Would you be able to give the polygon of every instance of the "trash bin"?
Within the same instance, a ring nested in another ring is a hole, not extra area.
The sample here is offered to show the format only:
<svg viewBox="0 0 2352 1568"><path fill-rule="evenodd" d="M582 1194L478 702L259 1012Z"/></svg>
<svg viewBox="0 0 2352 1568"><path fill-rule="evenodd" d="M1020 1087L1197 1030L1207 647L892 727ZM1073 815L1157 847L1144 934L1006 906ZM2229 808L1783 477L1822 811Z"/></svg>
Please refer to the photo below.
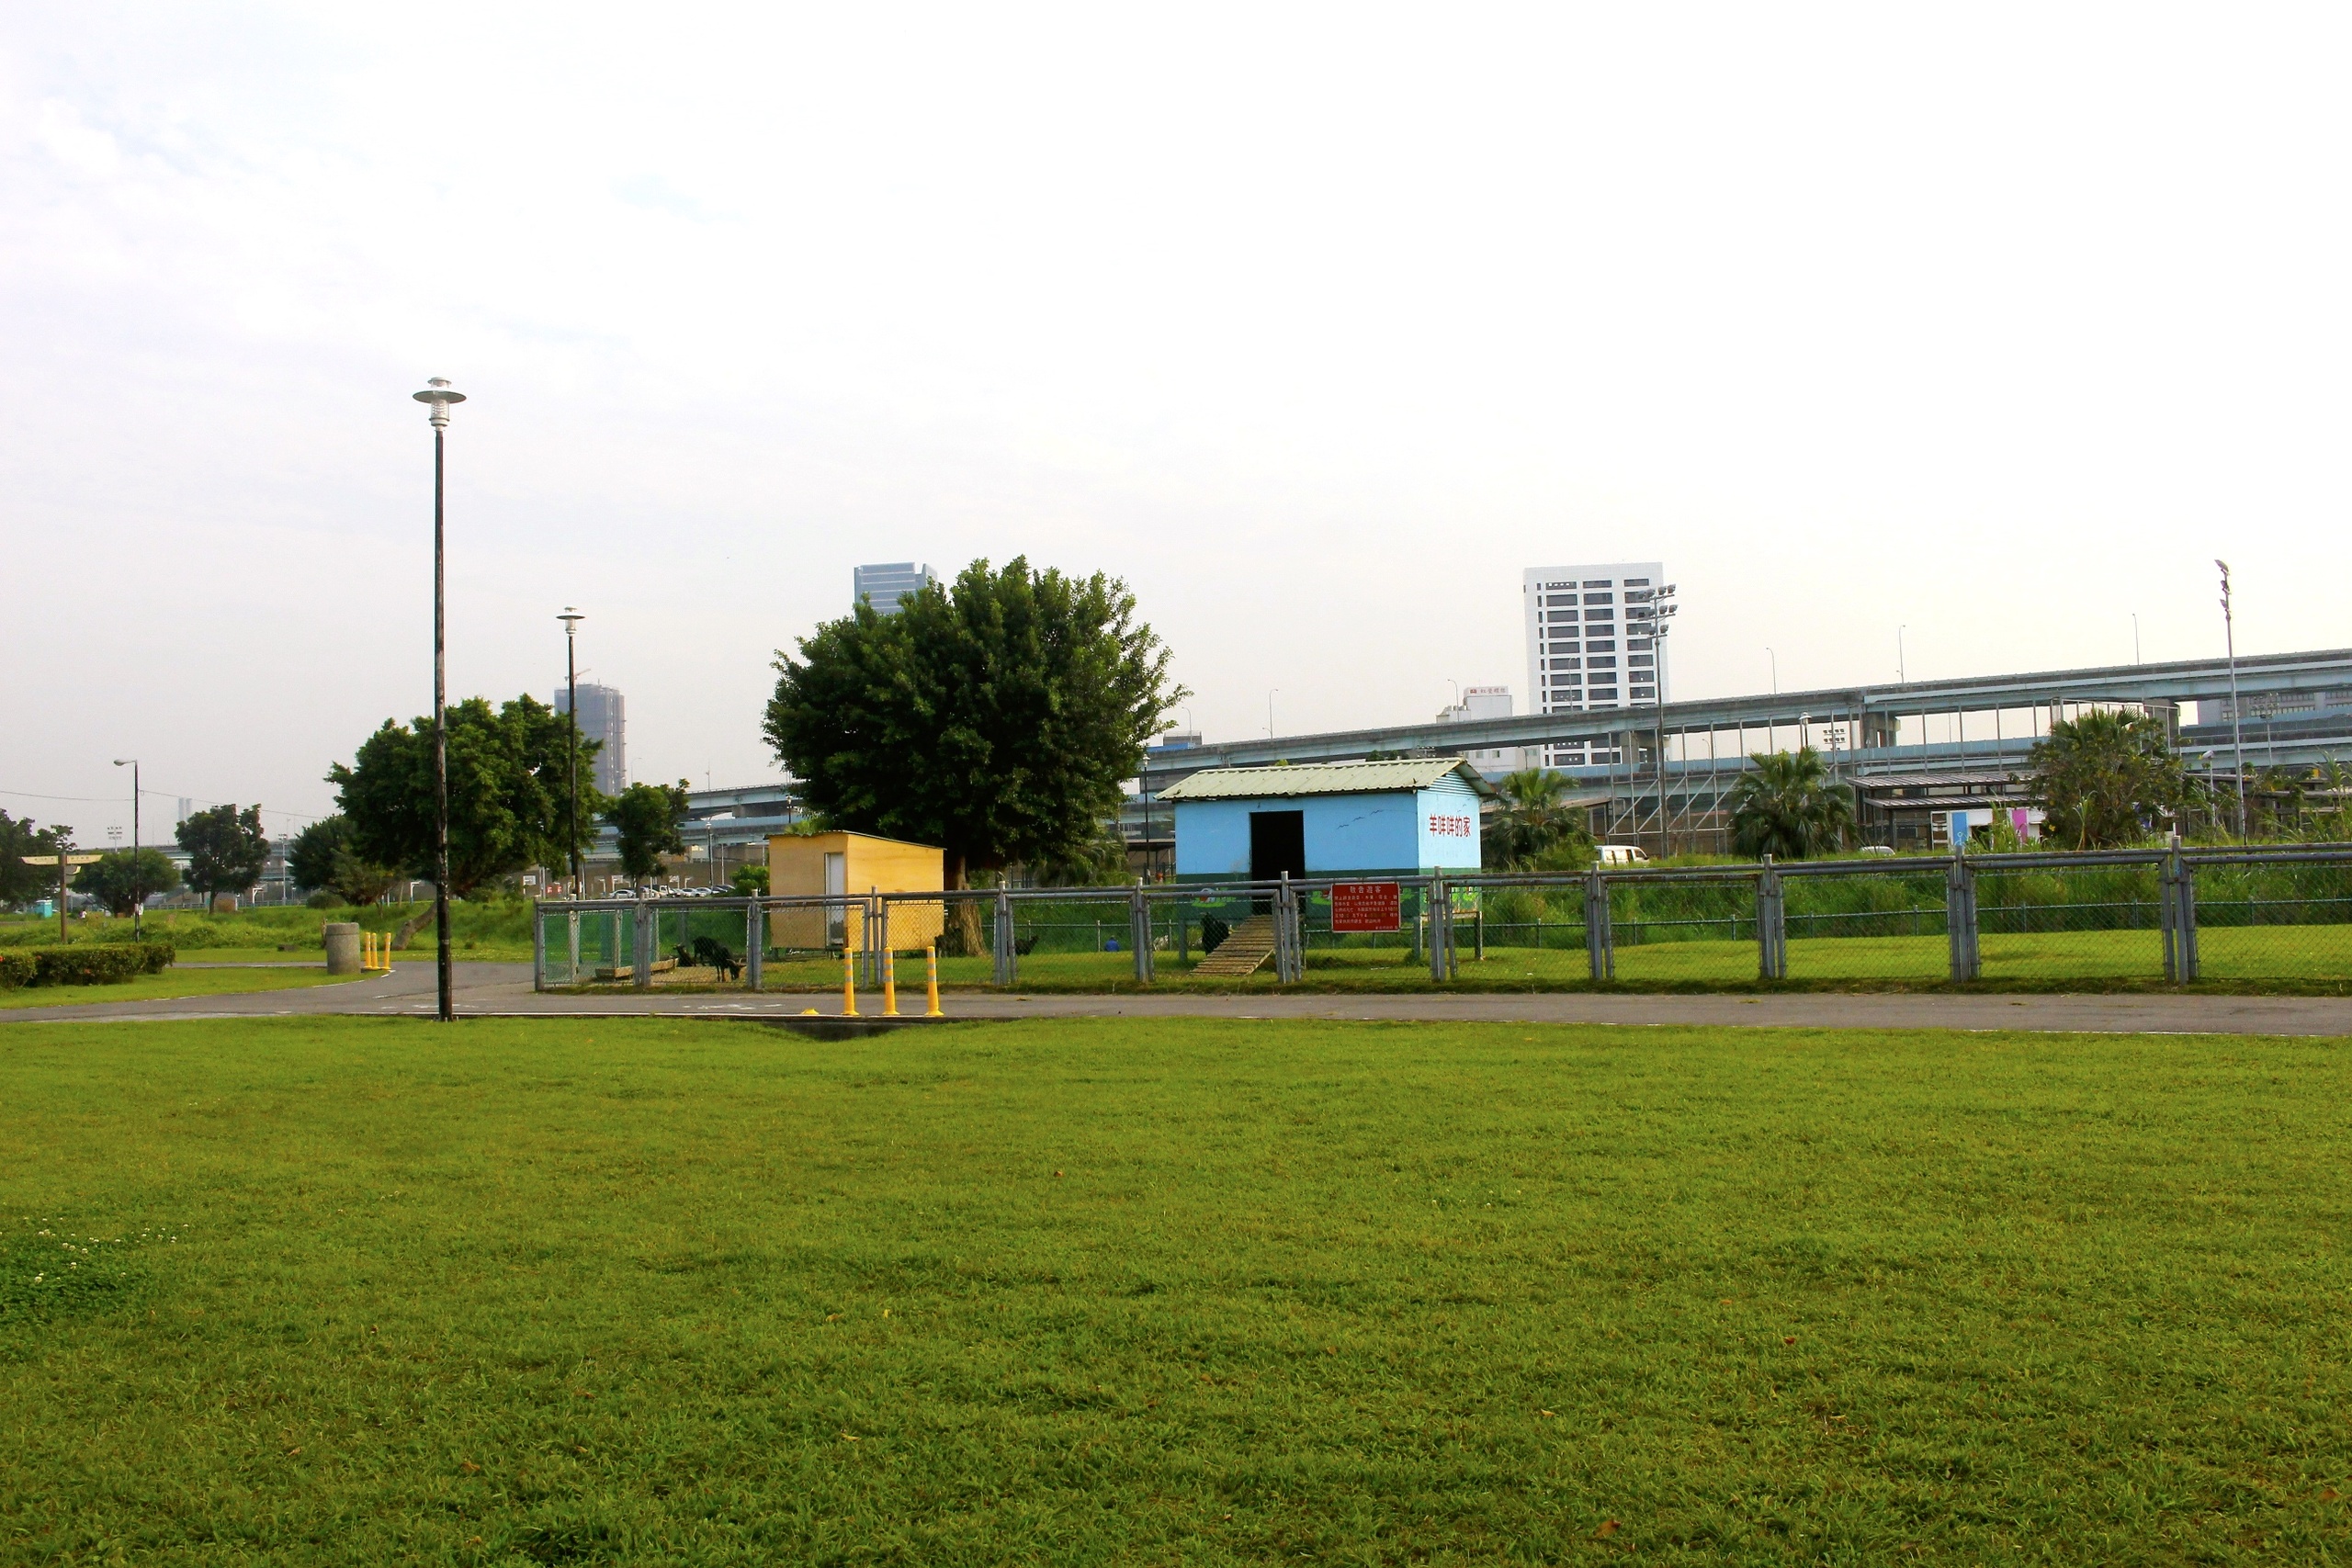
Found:
<svg viewBox="0 0 2352 1568"><path fill-rule="evenodd" d="M327 970L330 975L357 975L362 972L360 948L360 926L356 922L327 922L323 927Z"/></svg>

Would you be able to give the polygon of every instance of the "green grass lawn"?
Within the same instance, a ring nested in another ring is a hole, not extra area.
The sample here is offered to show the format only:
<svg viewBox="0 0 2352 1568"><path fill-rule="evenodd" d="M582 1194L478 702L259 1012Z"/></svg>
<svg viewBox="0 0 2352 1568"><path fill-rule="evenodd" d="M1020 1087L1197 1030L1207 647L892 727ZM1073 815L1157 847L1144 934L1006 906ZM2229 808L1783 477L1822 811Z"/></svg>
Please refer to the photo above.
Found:
<svg viewBox="0 0 2352 1568"><path fill-rule="evenodd" d="M0 1561L191 1562L2335 1562L2352 1554L2352 1058L2342 1042L1159 1021L1002 1024L828 1043L748 1025L667 1021L278 1021L0 1029Z"/></svg>
<svg viewBox="0 0 2352 1568"><path fill-rule="evenodd" d="M154 976L141 976L124 983L91 986L38 986L0 990L0 1010L54 1007L89 1003L121 1002L277 990L340 983L354 976L329 976L322 967L290 969L186 969L175 966Z"/></svg>

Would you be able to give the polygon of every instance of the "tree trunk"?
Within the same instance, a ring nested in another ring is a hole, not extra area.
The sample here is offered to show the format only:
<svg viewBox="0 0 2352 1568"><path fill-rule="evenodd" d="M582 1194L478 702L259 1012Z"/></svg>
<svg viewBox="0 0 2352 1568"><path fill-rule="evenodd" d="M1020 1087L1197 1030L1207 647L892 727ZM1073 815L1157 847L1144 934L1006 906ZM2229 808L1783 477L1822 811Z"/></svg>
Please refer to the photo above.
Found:
<svg viewBox="0 0 2352 1568"><path fill-rule="evenodd" d="M960 900L950 904L943 927L941 947L943 956L979 956L986 951L982 940L980 913L976 901ZM947 885L951 892L967 888L967 859L960 852L949 855Z"/></svg>
<svg viewBox="0 0 2352 1568"><path fill-rule="evenodd" d="M393 950L406 950L417 932L433 922L435 916L434 908L429 905L423 913L402 921L398 928L391 944Z"/></svg>

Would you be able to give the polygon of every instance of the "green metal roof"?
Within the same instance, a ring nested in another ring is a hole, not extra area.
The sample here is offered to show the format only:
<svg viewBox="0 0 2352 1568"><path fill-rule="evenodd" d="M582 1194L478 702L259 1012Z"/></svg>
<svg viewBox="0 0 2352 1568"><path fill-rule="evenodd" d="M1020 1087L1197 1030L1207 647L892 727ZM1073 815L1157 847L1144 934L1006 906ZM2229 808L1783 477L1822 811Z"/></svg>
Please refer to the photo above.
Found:
<svg viewBox="0 0 2352 1568"><path fill-rule="evenodd" d="M1457 773L1480 797L1492 797L1495 791L1465 759L1442 757L1382 761L1366 761L1203 770L1159 792L1160 800L1188 801L1373 793L1408 793L1427 788Z"/></svg>

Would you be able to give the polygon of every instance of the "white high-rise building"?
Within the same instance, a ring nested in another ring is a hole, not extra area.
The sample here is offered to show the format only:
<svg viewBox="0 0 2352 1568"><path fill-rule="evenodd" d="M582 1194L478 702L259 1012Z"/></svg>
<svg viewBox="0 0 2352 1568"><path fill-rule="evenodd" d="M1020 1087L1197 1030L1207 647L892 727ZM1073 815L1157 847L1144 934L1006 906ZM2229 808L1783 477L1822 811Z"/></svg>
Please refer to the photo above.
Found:
<svg viewBox="0 0 2352 1568"><path fill-rule="evenodd" d="M934 584L939 580L929 564L902 562L859 565L854 568L853 604L861 600L869 601L878 615L896 614L904 596Z"/></svg>
<svg viewBox="0 0 2352 1568"><path fill-rule="evenodd" d="M1664 640L1657 637L1657 592L1666 582L1662 563L1652 561L1531 568L1522 574L1532 712L1544 714L1603 711L1658 704L1667 700ZM1547 748L1547 762L1556 766L1609 765L1623 760L1597 734L1591 739Z"/></svg>
<svg viewBox="0 0 2352 1568"><path fill-rule="evenodd" d="M1458 701L1437 714L1439 722L1458 722L1511 717L1514 701L1509 687L1498 685L1473 685L1461 688ZM1466 751L1462 754L1484 775L1498 776L1518 771L1525 765L1523 749L1513 747Z"/></svg>

